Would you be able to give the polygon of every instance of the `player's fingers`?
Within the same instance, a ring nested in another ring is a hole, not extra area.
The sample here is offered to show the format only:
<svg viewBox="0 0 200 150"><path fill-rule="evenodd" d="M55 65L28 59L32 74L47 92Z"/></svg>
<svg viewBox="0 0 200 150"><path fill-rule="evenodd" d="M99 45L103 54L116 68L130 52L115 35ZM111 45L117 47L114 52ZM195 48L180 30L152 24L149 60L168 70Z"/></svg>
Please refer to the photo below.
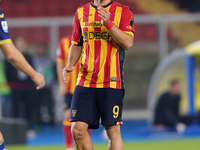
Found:
<svg viewBox="0 0 200 150"><path fill-rule="evenodd" d="M64 78L66 73L65 69L66 69L65 67L62 71L62 75Z"/></svg>
<svg viewBox="0 0 200 150"><path fill-rule="evenodd" d="M68 68L67 71L69 72L73 71L73 68Z"/></svg>
<svg viewBox="0 0 200 150"><path fill-rule="evenodd" d="M102 15L99 14L98 16L104 21L106 20L106 17Z"/></svg>
<svg viewBox="0 0 200 150"><path fill-rule="evenodd" d="M99 13L98 15L101 19L106 18L104 16L106 15Z"/></svg>
<svg viewBox="0 0 200 150"><path fill-rule="evenodd" d="M99 8L98 6L99 10L98 8L99 11L104 13L108 15L109 16L111 16L111 13L105 8L100 6Z"/></svg>
<svg viewBox="0 0 200 150"><path fill-rule="evenodd" d="M63 77L64 82L67 83L68 83L65 77Z"/></svg>
<svg viewBox="0 0 200 150"><path fill-rule="evenodd" d="M36 89L39 90L42 88L39 86L37 86Z"/></svg>
<svg viewBox="0 0 200 150"><path fill-rule="evenodd" d="M39 85L35 88L38 90L39 90L44 86L40 85Z"/></svg>
<svg viewBox="0 0 200 150"><path fill-rule="evenodd" d="M66 70L65 69L67 68L64 68L62 74L63 72L63 79L65 83L67 83L66 76Z"/></svg>
<svg viewBox="0 0 200 150"><path fill-rule="evenodd" d="M101 8L104 8L100 6L96 9L100 10L104 10Z"/></svg>
<svg viewBox="0 0 200 150"><path fill-rule="evenodd" d="M105 16L106 14L104 12L100 11L98 11L99 14L97 15Z"/></svg>
<svg viewBox="0 0 200 150"><path fill-rule="evenodd" d="M106 13L104 11L100 11L99 9L98 14L99 12L98 16L104 21L106 22L103 22L107 24L109 22L110 18L110 12Z"/></svg>
<svg viewBox="0 0 200 150"><path fill-rule="evenodd" d="M38 90L42 89L44 87L45 83L44 79L36 88Z"/></svg>
<svg viewBox="0 0 200 150"><path fill-rule="evenodd" d="M106 8L102 7L101 8L102 10L107 13L110 13Z"/></svg>

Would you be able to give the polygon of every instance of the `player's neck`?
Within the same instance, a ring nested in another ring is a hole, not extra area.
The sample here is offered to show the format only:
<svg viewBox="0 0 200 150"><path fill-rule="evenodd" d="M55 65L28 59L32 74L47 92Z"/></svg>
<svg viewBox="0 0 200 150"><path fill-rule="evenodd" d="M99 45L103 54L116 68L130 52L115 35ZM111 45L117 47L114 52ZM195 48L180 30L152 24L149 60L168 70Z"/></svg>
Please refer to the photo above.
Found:
<svg viewBox="0 0 200 150"><path fill-rule="evenodd" d="M102 6L105 5L111 1L112 0L94 0L94 4L98 6Z"/></svg>

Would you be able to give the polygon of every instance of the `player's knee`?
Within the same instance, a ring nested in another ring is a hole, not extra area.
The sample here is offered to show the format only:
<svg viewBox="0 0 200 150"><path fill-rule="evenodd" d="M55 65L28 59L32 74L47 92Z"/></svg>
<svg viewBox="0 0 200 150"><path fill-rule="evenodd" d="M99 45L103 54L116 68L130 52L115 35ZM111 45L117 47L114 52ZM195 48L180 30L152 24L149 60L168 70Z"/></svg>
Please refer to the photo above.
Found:
<svg viewBox="0 0 200 150"><path fill-rule="evenodd" d="M0 131L0 143L4 140L3 137L2 133Z"/></svg>
<svg viewBox="0 0 200 150"><path fill-rule="evenodd" d="M72 134L75 141L81 140L82 139L86 136L87 132L87 129L84 125L76 123L73 123L71 129Z"/></svg>
<svg viewBox="0 0 200 150"><path fill-rule="evenodd" d="M109 142L110 141L111 141L119 137L121 137L120 130L120 126L109 126L105 127L107 134Z"/></svg>

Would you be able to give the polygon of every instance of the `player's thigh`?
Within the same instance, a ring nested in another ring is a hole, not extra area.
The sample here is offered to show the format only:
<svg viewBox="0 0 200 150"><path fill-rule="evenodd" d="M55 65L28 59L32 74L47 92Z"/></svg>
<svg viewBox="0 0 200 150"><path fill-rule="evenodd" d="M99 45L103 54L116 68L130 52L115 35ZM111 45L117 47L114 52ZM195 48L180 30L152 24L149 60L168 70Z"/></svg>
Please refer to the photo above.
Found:
<svg viewBox="0 0 200 150"><path fill-rule="evenodd" d="M124 93L124 89L120 89L104 88L106 89L101 89L97 90L98 96L98 100L100 112L102 124L105 125L115 125L122 124L122 113L123 103Z"/></svg>
<svg viewBox="0 0 200 150"><path fill-rule="evenodd" d="M82 135L87 132L88 126L88 124L84 122L76 121L77 122L73 122L72 125L72 130L73 134L77 134L75 135L81 134Z"/></svg>
<svg viewBox="0 0 200 150"><path fill-rule="evenodd" d="M99 127L99 111L97 107L97 103L95 97L95 93L94 88L90 88L78 86L76 86L73 96L72 101L70 117L70 120L73 122L79 121L87 123L89 125L89 129L95 129Z"/></svg>

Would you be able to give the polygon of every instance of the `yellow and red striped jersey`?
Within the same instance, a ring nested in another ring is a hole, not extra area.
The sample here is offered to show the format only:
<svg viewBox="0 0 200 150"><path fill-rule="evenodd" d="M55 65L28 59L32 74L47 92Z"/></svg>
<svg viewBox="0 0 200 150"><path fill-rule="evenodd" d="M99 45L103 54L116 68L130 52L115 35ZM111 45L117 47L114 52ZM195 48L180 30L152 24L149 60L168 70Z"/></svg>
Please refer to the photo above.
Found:
<svg viewBox="0 0 200 150"><path fill-rule="evenodd" d="M83 50L81 60L81 66L78 77L77 81L77 85L86 87L99 88L111 88L120 89L124 88L124 65L125 49L116 42L108 32L105 26L102 25L102 21L98 14L97 6L92 2L82 6L77 9L73 28L72 39L72 44L79 46L83 46ZM110 2L102 7L106 8L111 14L110 20L120 29L125 32L133 36L135 31L134 20L132 12L129 7L122 5L111 0Z"/></svg>
<svg viewBox="0 0 200 150"><path fill-rule="evenodd" d="M69 51L71 44L71 36L68 36L64 37L60 40L59 45L57 51L57 62L63 62L65 65L66 66L68 61L68 57ZM74 93L75 85L76 87L76 82L78 75L80 65L78 62L75 67L73 72L68 76L67 77L67 82L68 80L67 87L67 92L72 94Z"/></svg>

